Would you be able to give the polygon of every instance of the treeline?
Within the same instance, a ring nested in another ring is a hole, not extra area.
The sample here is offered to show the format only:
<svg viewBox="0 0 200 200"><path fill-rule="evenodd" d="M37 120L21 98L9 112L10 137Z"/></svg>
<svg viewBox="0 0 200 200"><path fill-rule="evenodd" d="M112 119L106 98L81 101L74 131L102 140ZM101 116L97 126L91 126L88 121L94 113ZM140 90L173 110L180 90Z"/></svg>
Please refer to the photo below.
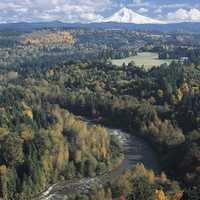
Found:
<svg viewBox="0 0 200 200"><path fill-rule="evenodd" d="M181 60L186 63L189 64L193 63L194 64L197 66L200 64L200 48L195 47L193 48L180 47L176 47L170 50L166 49L161 49L163 50L159 51L159 58L162 59L174 59Z"/></svg>

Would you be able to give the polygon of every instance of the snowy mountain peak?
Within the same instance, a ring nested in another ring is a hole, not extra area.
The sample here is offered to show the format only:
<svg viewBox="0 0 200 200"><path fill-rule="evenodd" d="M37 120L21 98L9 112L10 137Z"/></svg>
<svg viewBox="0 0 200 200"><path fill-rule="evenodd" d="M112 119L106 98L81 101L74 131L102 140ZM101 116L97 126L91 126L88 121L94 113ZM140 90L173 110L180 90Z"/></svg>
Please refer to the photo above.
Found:
<svg viewBox="0 0 200 200"><path fill-rule="evenodd" d="M125 13L129 13L134 12L132 10L126 7L121 8L118 12Z"/></svg>
<svg viewBox="0 0 200 200"><path fill-rule="evenodd" d="M110 17L104 19L103 21L106 22L112 22L127 23L144 24L163 24L163 22L155 19L153 19L149 17L143 16L133 11L132 10L125 7L123 8L122 8L117 12Z"/></svg>

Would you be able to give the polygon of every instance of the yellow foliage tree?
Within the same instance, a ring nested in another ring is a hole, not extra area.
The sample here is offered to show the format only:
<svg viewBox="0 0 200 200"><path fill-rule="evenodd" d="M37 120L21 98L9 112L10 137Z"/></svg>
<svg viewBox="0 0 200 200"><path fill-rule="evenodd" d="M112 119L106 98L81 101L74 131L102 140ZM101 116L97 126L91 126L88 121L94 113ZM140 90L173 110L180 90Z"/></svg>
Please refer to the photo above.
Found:
<svg viewBox="0 0 200 200"><path fill-rule="evenodd" d="M7 167L5 165L1 165L0 168L0 175L2 175L6 174L7 170Z"/></svg>
<svg viewBox="0 0 200 200"><path fill-rule="evenodd" d="M180 88L179 87L176 91L176 97L178 101L181 101L183 97L183 94Z"/></svg>
<svg viewBox="0 0 200 200"><path fill-rule="evenodd" d="M64 144L60 144L58 151L56 165L57 169L61 169L60 170L64 168L66 162L68 162L69 154L68 146Z"/></svg>
<svg viewBox="0 0 200 200"><path fill-rule="evenodd" d="M69 44L69 45L74 44L76 40L75 39L69 32L65 31L52 31L44 30L42 31L36 31L30 34L27 34L23 41L21 42L25 45L44 45L60 43Z"/></svg>
<svg viewBox="0 0 200 200"><path fill-rule="evenodd" d="M169 199L172 200L181 200L183 196L183 192L181 191L177 192Z"/></svg>
<svg viewBox="0 0 200 200"><path fill-rule="evenodd" d="M28 126L25 124L21 124L20 126L21 132L20 130L20 135L21 139L23 139L25 141L31 140L33 137L33 135L32 128Z"/></svg>
<svg viewBox="0 0 200 200"><path fill-rule="evenodd" d="M33 115L32 110L25 110L24 113L26 116L32 119L33 119Z"/></svg>
<svg viewBox="0 0 200 200"><path fill-rule="evenodd" d="M33 117L32 108L25 104L25 102L22 102L23 111L24 115L25 115L30 118L33 119Z"/></svg>
<svg viewBox="0 0 200 200"><path fill-rule="evenodd" d="M77 163L81 161L82 156L82 152L79 150L78 149L75 153L75 162Z"/></svg>
<svg viewBox="0 0 200 200"><path fill-rule="evenodd" d="M0 126L0 137L3 137L8 134L8 130L5 128L1 128Z"/></svg>
<svg viewBox="0 0 200 200"><path fill-rule="evenodd" d="M164 192L161 190L156 190L155 193L155 200L169 200L166 196Z"/></svg>
<svg viewBox="0 0 200 200"><path fill-rule="evenodd" d="M7 198L7 183L6 178L7 174L6 176L7 171L7 167L5 165L1 165L0 168L0 189L2 194L1 195L2 199L6 200Z"/></svg>
<svg viewBox="0 0 200 200"><path fill-rule="evenodd" d="M161 99L164 95L164 94L163 90L159 89L157 92L157 94Z"/></svg>

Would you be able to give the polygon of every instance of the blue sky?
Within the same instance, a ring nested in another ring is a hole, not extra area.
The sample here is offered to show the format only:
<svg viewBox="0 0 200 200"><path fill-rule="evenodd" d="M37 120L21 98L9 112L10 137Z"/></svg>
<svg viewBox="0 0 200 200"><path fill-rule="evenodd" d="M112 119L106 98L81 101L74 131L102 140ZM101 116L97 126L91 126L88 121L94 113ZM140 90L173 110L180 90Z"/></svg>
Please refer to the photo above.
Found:
<svg viewBox="0 0 200 200"><path fill-rule="evenodd" d="M109 16L123 7L127 7L140 14L165 21L181 22L182 21L196 21L200 22L200 0L0 0L0 23L12 22L25 21L31 22L32 21L47 21L58 20L66 22L88 22L101 19Z"/></svg>

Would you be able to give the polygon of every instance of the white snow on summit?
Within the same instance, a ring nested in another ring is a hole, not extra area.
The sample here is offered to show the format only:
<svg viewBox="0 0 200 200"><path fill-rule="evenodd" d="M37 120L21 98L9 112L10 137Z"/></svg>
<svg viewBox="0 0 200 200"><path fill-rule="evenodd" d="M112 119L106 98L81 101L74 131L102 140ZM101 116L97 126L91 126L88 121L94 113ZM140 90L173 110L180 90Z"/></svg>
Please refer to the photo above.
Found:
<svg viewBox="0 0 200 200"><path fill-rule="evenodd" d="M143 24L163 24L164 22L159 20L153 19L152 18L141 15L133 11L132 10L125 7L124 7L117 12L111 16L102 20L102 22L111 22L126 23Z"/></svg>

